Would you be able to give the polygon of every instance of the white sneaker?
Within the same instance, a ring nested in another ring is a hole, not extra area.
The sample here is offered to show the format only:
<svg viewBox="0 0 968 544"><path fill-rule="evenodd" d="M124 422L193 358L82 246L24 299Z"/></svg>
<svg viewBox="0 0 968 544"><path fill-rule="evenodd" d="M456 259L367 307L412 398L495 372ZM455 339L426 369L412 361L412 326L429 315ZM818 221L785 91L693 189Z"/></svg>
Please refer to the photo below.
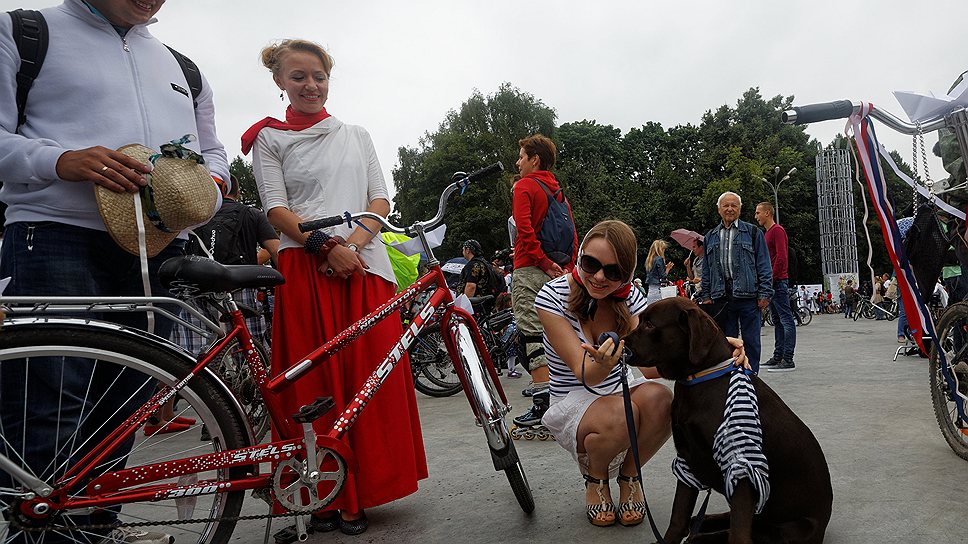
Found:
<svg viewBox="0 0 968 544"><path fill-rule="evenodd" d="M119 527L113 530L98 542L101 544L173 544L174 537L165 533L144 531L134 528Z"/></svg>

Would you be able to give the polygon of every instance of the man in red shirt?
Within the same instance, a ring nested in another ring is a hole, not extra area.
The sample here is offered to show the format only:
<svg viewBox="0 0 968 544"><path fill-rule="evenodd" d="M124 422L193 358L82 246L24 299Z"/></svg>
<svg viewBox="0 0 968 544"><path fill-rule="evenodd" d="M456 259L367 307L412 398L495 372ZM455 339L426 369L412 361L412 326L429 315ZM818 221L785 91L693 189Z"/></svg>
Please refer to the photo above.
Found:
<svg viewBox="0 0 968 544"><path fill-rule="evenodd" d="M556 161L557 153L555 144L547 137L537 134L519 141L519 158L516 162L521 178L513 187L513 217L517 231L514 247L514 268L512 276L512 295L513 311L523 347L520 354L523 358L534 382L524 393L531 393L534 405L521 416L514 418L514 423L525 428L538 425L549 404L549 373L543 347L543 330L534 307L536 295L545 283L571 270L577 258L578 244L577 232L573 232L573 242L571 255L558 256L558 263L546 254L538 237L549 208L548 193L554 194L560 187L551 171ZM564 201L564 196L560 192L555 200ZM571 210L568 204L568 213L571 218Z"/></svg>
<svg viewBox="0 0 968 544"><path fill-rule="evenodd" d="M772 268L774 295L769 304L770 310L774 317L775 346L773 356L760 366L770 372L795 370L795 365L793 360L796 343L796 325L790 304L788 264L788 237L785 229L774 221L774 208L769 202L763 202L757 205L754 217L759 225L766 229L765 239L770 256Z"/></svg>

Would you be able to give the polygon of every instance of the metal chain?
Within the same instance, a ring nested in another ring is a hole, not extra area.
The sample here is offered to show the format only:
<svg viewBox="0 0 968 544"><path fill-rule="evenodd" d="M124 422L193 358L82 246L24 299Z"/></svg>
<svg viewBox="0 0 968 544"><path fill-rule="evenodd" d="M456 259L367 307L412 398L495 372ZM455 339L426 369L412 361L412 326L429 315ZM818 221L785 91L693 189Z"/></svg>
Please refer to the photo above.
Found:
<svg viewBox="0 0 968 544"><path fill-rule="evenodd" d="M123 523L97 524L61 526L27 527L19 525L14 518L10 519L12 527L25 532L40 532L54 530L70 531L77 530L110 529L125 527L138 527L165 526L230 521L244 521L273 518L281 518L294 517L307 514L307 512L300 512L291 511L283 513L275 514L228 516L210 518L198 518L182 520L150 521ZM259 491L265 492L275 501L274 494L271 490L264 488L253 490L253 497L265 501L270 500Z"/></svg>
<svg viewBox="0 0 968 544"><path fill-rule="evenodd" d="M199 518L183 520L155 521L124 523L59 526L29 527L23 527L13 520L11 526L25 532L39 532L55 530L69 531L99 529L112 529L126 527L168 526L175 525L230 521L242 521L272 518L294 517L307 514L303 512L287 512L278 514L250 515L209 518Z"/></svg>
<svg viewBox="0 0 968 544"><path fill-rule="evenodd" d="M925 183L927 184L931 183L931 178L929 173L927 155L924 142L924 136L922 128L919 122L917 126L919 137L920 152L922 163L924 175Z"/></svg>
<svg viewBox="0 0 968 544"><path fill-rule="evenodd" d="M912 187L912 207L915 212L920 204L920 196L917 189L917 185L919 181L918 154L919 142L923 151L923 131L920 121L915 121L916 132L912 139L912 162L913 178L915 183ZM920 182L926 186L926 180L921 178Z"/></svg>

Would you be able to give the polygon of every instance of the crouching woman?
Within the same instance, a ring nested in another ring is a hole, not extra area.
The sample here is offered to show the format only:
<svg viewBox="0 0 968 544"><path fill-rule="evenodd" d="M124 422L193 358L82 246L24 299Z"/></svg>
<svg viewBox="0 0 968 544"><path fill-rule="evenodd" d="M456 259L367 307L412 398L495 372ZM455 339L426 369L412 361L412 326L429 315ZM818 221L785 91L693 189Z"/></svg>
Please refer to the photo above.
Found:
<svg viewBox="0 0 968 544"><path fill-rule="evenodd" d="M541 421L554 433L559 444L575 458L586 481L585 499L587 519L596 526L613 525L616 521L627 526L641 524L645 514L644 496L631 451L621 390L621 372L627 372L641 462L647 462L671 435L670 412L672 394L668 387L650 379L658 377L654 369L646 369L645 378L635 378L628 367L617 365L624 342L615 351L611 338L596 348L597 339L604 332L614 331L622 338L638 325L638 316L646 307L646 297L631 284L636 264L636 238L631 228L623 222L608 219L594 226L586 235L581 245L577 265L571 273L548 282L537 295L535 305L544 329L544 343L550 371L551 406ZM609 481L616 476L619 492L619 508L613 504Z"/></svg>

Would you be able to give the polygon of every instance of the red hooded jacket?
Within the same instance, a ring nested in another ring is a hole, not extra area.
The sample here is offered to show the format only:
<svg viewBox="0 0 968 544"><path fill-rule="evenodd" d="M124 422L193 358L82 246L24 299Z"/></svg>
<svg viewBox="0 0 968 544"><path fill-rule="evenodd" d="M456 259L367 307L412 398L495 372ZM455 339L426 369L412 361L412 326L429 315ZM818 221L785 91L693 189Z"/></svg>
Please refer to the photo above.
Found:
<svg viewBox="0 0 968 544"><path fill-rule="evenodd" d="M559 189L559 185L551 171L538 170L516 182L513 188L513 201L512 208L517 234L514 249L514 269L532 266L536 266L545 271L551 269L553 263L542 250L537 236L548 209L548 197L539 183L532 178L536 178L545 184L552 193ZM573 268L576 260L579 246L577 232L574 239L574 249L571 262L562 268L569 270ZM568 207L570 217L572 213L569 202Z"/></svg>

